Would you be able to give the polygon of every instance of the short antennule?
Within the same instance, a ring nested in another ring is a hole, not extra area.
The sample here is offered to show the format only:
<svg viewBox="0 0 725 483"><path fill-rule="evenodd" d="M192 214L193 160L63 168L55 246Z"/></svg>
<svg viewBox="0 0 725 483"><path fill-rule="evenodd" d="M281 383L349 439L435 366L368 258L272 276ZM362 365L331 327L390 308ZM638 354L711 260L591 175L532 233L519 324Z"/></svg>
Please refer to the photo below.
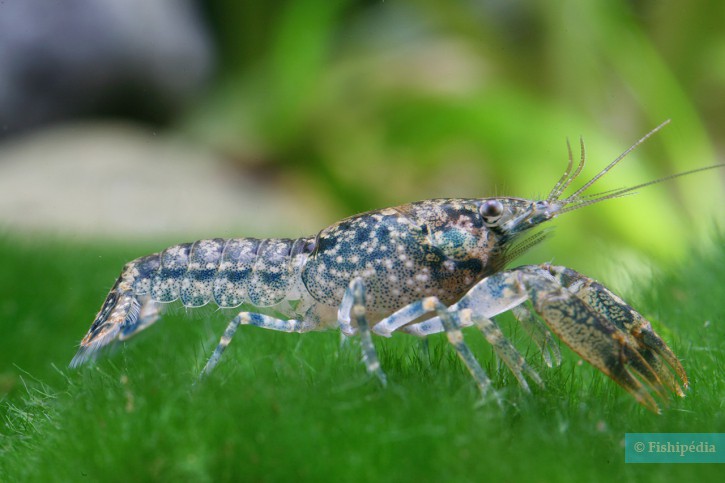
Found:
<svg viewBox="0 0 725 483"><path fill-rule="evenodd" d="M564 173L552 190L547 198L547 202L551 203L557 201L561 195L581 172L585 163L585 149L583 140L580 136L580 149L581 153L580 160L574 173L572 173L573 163L573 154L569 140L567 138L568 162L568 166Z"/></svg>
<svg viewBox="0 0 725 483"><path fill-rule="evenodd" d="M573 156L570 143L568 137L566 141L568 153L568 163L567 167L565 171L561 177L557 182L545 200L550 203L557 200L561 193L565 190L569 183L570 179L569 177L573 168Z"/></svg>

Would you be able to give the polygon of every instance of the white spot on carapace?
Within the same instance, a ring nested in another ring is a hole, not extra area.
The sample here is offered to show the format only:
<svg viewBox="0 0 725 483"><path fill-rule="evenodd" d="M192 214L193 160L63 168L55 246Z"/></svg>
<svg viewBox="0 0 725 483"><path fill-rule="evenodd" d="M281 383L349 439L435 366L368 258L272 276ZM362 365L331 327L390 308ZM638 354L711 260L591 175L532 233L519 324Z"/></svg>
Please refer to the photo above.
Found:
<svg viewBox="0 0 725 483"><path fill-rule="evenodd" d="M581 288L585 281L581 280L577 280L577 281L573 283L568 287L566 287L569 292L576 294Z"/></svg>

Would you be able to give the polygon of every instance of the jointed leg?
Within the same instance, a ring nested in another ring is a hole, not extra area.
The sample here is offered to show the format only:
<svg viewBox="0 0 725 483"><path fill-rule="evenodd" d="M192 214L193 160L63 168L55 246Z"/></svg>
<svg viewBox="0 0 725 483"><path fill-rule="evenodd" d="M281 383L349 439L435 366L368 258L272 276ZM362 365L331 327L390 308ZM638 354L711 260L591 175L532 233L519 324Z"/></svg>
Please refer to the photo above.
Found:
<svg viewBox="0 0 725 483"><path fill-rule="evenodd" d="M424 338L430 335L439 333L445 330L439 317L435 317L421 322L405 326L399 329L398 330L417 337ZM461 325L461 329L465 326Z"/></svg>
<svg viewBox="0 0 725 483"><path fill-rule="evenodd" d="M550 367L559 366L561 363L561 353L558 345L547 328L528 308L523 305L519 305L512 309L513 314L529 335L538 347L547 366Z"/></svg>
<svg viewBox="0 0 725 483"><path fill-rule="evenodd" d="M457 313L461 320L471 320L483 334L486 339L493 347L497 355L508 367L517 379L520 385L528 392L530 391L528 384L523 375L524 371L538 386L543 387L543 383L537 372L527 363L519 351L507 340L499 327L492 320L474 313L469 309L465 309Z"/></svg>
<svg viewBox="0 0 725 483"><path fill-rule="evenodd" d="M387 337L391 336L393 332L402 328L407 332L407 325L424 315L428 314L436 310L439 303L437 298L433 297L428 297L412 303L400 309L391 315L377 323L372 329L374 333ZM436 321L437 332L441 332L445 329L439 319Z"/></svg>
<svg viewBox="0 0 725 483"><path fill-rule="evenodd" d="M468 347L465 343L462 332L456 320L446 307L436 299L434 299L435 308L439 318L445 330L448 340L453 346L476 382L482 395L486 397L490 384L490 380L477 361ZM494 392L494 395L499 403L498 395Z"/></svg>
<svg viewBox="0 0 725 483"><path fill-rule="evenodd" d="M401 330L423 336L429 333L435 333L445 331L448 339L476 382L483 396L489 391L490 380L468 347L465 343L458 319L435 297L428 297L411 304L401 309L387 318L381 321L372 328L375 333L389 337L391 332L395 330ZM408 325L420 317L431 312L437 312L437 317L416 324Z"/></svg>
<svg viewBox="0 0 725 483"><path fill-rule="evenodd" d="M427 313L436 312L441 325L446 332L448 340L454 347L479 387L482 394L486 394L490 385L489 379L463 340L463 336L457 323L444 305L439 302L436 297L427 297L402 309L375 325L373 331L382 335L389 335L390 331L407 324ZM369 372L375 372L384 382L384 376L379 366L370 337L370 330L365 316L364 297L364 285L362 279L355 279L351 283L343 299L342 306L346 305L346 299L352 298L352 316L356 321L361 334L365 362Z"/></svg>
<svg viewBox="0 0 725 483"><path fill-rule="evenodd" d="M351 317L355 321L361 337L361 341L363 361L369 374L373 374L377 376L381 383L385 386L387 382L385 374L382 370L372 341L370 329L366 316L365 301L365 288L362 279L356 278L350 284L348 288L341 304L341 308L350 306ZM352 301L351 305L348 300Z"/></svg>
<svg viewBox="0 0 725 483"><path fill-rule="evenodd" d="M304 332L307 328L303 322L298 320L284 320L257 313L247 312L241 312L228 325L219 343L200 374L200 378L204 377L212 371L219 361L224 351L231 341L239 325L252 325L263 328L268 329L285 332Z"/></svg>
<svg viewBox="0 0 725 483"><path fill-rule="evenodd" d="M497 355L511 371L525 390L529 392L529 386L523 376L524 371L538 386L543 386L543 382L535 370L528 365L522 355L506 338L494 321L479 315L468 309L456 311L449 309L448 313L455 319L459 327L466 327L475 325L481 332L494 349ZM422 322L406 326L399 330L421 337L441 332L445 330L439 316Z"/></svg>

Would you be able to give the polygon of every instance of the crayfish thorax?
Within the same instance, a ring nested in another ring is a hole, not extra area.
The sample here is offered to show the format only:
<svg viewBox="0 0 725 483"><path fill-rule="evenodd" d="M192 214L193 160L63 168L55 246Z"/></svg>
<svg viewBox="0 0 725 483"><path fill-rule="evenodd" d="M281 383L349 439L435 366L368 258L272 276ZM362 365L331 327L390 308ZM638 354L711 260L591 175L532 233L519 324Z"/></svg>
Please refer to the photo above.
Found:
<svg viewBox="0 0 725 483"><path fill-rule="evenodd" d="M424 201L394 208L421 232L417 241L426 252L426 267L435 275L440 287L440 291L429 295L436 295L443 301L454 301L472 286L483 278L499 271L517 254L519 235L540 223L552 217L540 202L515 198L491 198L487 199L441 199Z"/></svg>
<svg viewBox="0 0 725 483"><path fill-rule="evenodd" d="M347 218L324 229L316 236L316 248L307 259L301 274L306 289L315 300L331 307L339 304L351 279L362 278L366 286L367 306L373 312L384 314L427 296L436 296L444 303L453 303L482 278L501 270L512 257L511 247L519 233L526 230L525 223L521 222L523 214L535 212L531 200L492 198L488 199L442 199L428 200L364 213ZM511 221L517 222L515 226L509 226Z"/></svg>
<svg viewBox="0 0 725 483"><path fill-rule="evenodd" d="M405 205L401 210L410 220L420 228L423 238L422 243L446 261L459 263L472 262L471 267L479 265L480 275L489 274L488 268L497 254L497 235L487 227L476 200L446 199L433 200Z"/></svg>

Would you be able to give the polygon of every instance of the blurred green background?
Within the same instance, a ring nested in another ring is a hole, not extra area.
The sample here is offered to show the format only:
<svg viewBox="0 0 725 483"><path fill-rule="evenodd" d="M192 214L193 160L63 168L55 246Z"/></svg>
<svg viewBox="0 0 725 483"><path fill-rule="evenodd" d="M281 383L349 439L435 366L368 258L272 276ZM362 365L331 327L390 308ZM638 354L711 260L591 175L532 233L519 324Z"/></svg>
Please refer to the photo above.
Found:
<svg viewBox="0 0 725 483"><path fill-rule="evenodd" d="M132 157L151 167L158 153L142 145L182 141L188 150L202 149L201 170L206 156L222 163L230 177L261 187L265 192L237 204L214 200L215 185L193 193L195 175L152 182L156 190L140 195L131 184L87 197L88 205L126 205L116 216L126 215L130 229L90 231L91 239L154 239L159 247L184 239L218 236L299 236L313 233L340 218L361 211L434 197L545 196L566 166L566 139L585 138L589 162L580 182L593 175L637 139L668 118L673 122L592 188L592 193L618 188L721 162L725 129L725 31L721 27L725 5L717 1L534 1L530 2L405 0L399 1L303 0L268 2L190 2L209 43L209 77L164 116L128 106L149 104L150 92L138 89L127 95L124 110L89 112L72 119L101 124L131 111L123 123L132 125L142 149ZM552 261L600 276L625 261L633 270L677 260L722 226L725 170L721 169L650 187L639 194L566 215L551 240L521 262ZM169 190L228 209L213 219L213 208L197 216L208 223L192 224L193 206L162 206ZM118 161L111 177L77 168L80 177L87 172L87 186L103 187L118 175L144 177L144 172ZM74 236L73 223L58 216L51 233ZM44 206L67 196L43 190L32 198ZM114 140L102 139L100 148L113 153ZM86 124L66 135L75 136L93 131ZM126 203L142 196L150 210ZM30 145L43 129L22 137L22 142ZM71 208L77 219L91 216ZM22 181L4 190L19 191ZM102 228L105 215L92 222ZM31 230L43 232L45 220ZM4 211L13 212L12 196ZM167 230L147 228L166 224Z"/></svg>
<svg viewBox="0 0 725 483"><path fill-rule="evenodd" d="M595 186L594 192L631 185L689 169L723 162L722 147L716 140L725 138L725 31L720 27L725 15L725 4L715 1L675 2L592 1L476 2L417 1L363 2L321 0L229 9L226 3L208 7L221 47L221 76L211 96L184 123L185 130L231 154L238 163L275 171L285 183L307 186L307 196L325 199L331 219L367 209L433 197L483 197L496 194L529 197L545 196L566 165L565 137L586 139L589 163L581 179L593 175L628 146L666 118L674 121ZM723 219L723 169L648 188L636 196L586 209L560 220L558 234L536 255L591 270L600 270L591 254L606 243L617 243L606 256L614 263L651 257L659 263L683 256L689 246Z"/></svg>

